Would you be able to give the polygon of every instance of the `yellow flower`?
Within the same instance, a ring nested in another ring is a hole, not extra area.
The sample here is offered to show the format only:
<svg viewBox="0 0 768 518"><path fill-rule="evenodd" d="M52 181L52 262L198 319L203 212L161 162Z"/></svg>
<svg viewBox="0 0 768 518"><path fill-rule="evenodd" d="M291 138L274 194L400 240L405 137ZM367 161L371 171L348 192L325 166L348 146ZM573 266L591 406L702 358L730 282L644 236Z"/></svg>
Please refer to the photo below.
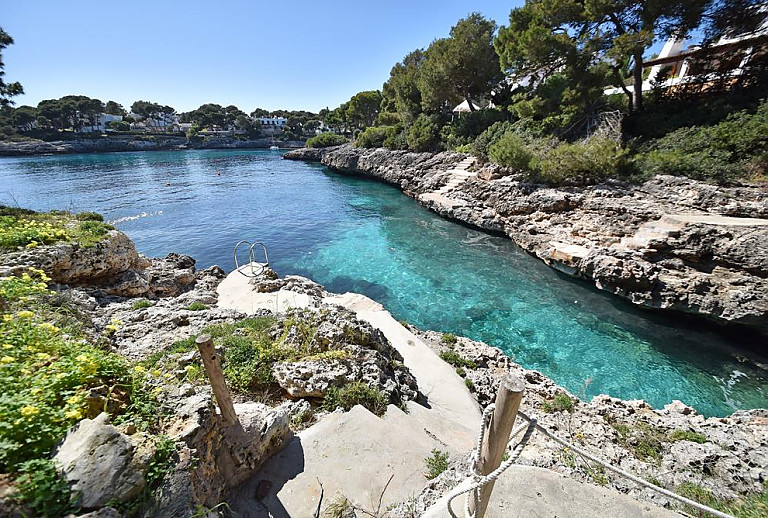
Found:
<svg viewBox="0 0 768 518"><path fill-rule="evenodd" d="M161 371L156 369L151 372L152 375L157 377L161 376L162 372Z"/></svg>
<svg viewBox="0 0 768 518"><path fill-rule="evenodd" d="M46 353L37 353L36 357L37 357L38 360L43 361L47 361L51 359L52 357L50 354Z"/></svg>
<svg viewBox="0 0 768 518"><path fill-rule="evenodd" d="M0 364L7 364L15 362L16 359L14 357L10 356L2 356L4 357L0 358Z"/></svg>
<svg viewBox="0 0 768 518"><path fill-rule="evenodd" d="M19 318L26 319L34 317L34 313L31 311L25 310L17 313L16 316Z"/></svg>
<svg viewBox="0 0 768 518"><path fill-rule="evenodd" d="M83 417L83 413L82 409L71 409L66 411L64 415L66 419L80 419Z"/></svg>
<svg viewBox="0 0 768 518"><path fill-rule="evenodd" d="M48 322L44 322L40 324L38 324L38 327L53 333L57 333L60 329L54 325Z"/></svg>
<svg viewBox="0 0 768 518"><path fill-rule="evenodd" d="M80 354L74 359L78 362L85 362L89 360L89 358L88 356L84 354Z"/></svg>
<svg viewBox="0 0 768 518"><path fill-rule="evenodd" d="M32 280L29 274L27 273L23 273L21 278L25 281L30 281Z"/></svg>
<svg viewBox="0 0 768 518"><path fill-rule="evenodd" d="M25 405L27 406L22 407L20 411L21 415L24 417L30 417L39 414L40 410L38 407L30 405Z"/></svg>
<svg viewBox="0 0 768 518"><path fill-rule="evenodd" d="M13 348L13 345L8 343L6 343L1 347L5 350L9 350Z"/></svg>
<svg viewBox="0 0 768 518"><path fill-rule="evenodd" d="M114 319L111 319L111 323L117 326L121 325L123 322L120 320L116 318L112 318Z"/></svg>
<svg viewBox="0 0 768 518"><path fill-rule="evenodd" d="M35 387L30 391L32 395L37 395L41 393L42 393L43 389L39 387Z"/></svg>
<svg viewBox="0 0 768 518"><path fill-rule="evenodd" d="M38 245L39 244L35 241L32 241L26 245L26 248L36 248Z"/></svg>
<svg viewBox="0 0 768 518"><path fill-rule="evenodd" d="M23 368L21 371L22 375L27 376L31 375L32 373L29 369Z"/></svg>
<svg viewBox="0 0 768 518"><path fill-rule="evenodd" d="M10 322L12 319L13 321L13 316L9 314L4 314L3 317L3 322Z"/></svg>
<svg viewBox="0 0 768 518"><path fill-rule="evenodd" d="M146 370L143 366L139 365L138 365L133 368L134 373L140 374L146 372Z"/></svg>
<svg viewBox="0 0 768 518"><path fill-rule="evenodd" d="M72 405L77 404L81 401L81 397L79 395L76 395L72 396L66 400L67 404L68 404Z"/></svg>

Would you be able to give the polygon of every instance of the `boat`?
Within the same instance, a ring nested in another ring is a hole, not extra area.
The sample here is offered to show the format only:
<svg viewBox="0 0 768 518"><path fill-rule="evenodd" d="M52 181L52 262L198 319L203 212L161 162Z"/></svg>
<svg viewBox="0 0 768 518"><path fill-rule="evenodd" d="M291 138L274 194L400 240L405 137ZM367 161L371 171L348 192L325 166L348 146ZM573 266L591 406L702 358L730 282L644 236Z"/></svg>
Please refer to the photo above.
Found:
<svg viewBox="0 0 768 518"><path fill-rule="evenodd" d="M274 138L275 137L272 137L271 142L271 144L269 148L271 150L279 150L279 148L276 144Z"/></svg>

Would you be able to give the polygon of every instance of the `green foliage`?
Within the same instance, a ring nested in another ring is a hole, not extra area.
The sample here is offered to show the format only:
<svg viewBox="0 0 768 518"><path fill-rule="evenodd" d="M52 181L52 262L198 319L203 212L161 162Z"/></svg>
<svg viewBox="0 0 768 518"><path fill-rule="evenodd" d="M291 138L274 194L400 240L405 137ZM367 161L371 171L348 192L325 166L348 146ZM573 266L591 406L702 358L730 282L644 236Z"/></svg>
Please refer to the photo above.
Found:
<svg viewBox="0 0 768 518"><path fill-rule="evenodd" d="M4 64L2 58L2 50L14 43L14 39L1 28L0 29L0 107L7 106L13 104L12 97L16 96L23 93L23 88L20 83L16 82L12 83L6 83L3 78L4 74Z"/></svg>
<svg viewBox="0 0 768 518"><path fill-rule="evenodd" d="M681 128L643 146L634 161L634 165L643 176L647 177L659 174L670 174L690 177L695 179L726 183L756 175L765 175L766 165L765 157L768 152L768 100L762 102L754 114L744 111L730 114L722 121L712 126L694 126Z"/></svg>
<svg viewBox="0 0 768 518"><path fill-rule="evenodd" d="M86 247L93 246L102 241L103 237L114 227L96 219L99 215L91 213L85 213L74 217L68 213L59 211L53 211L46 213L37 213L0 206L0 248L7 248L25 247L32 248L46 244L51 244L62 241L74 242ZM75 222L81 220L79 224Z"/></svg>
<svg viewBox="0 0 768 518"><path fill-rule="evenodd" d="M0 472L14 470L25 461L48 457L55 443L63 437L67 429L84 417L93 416L105 409L91 407L87 400L90 389L96 387L112 387L114 409L110 410L114 417L117 411L128 415L135 411L134 404L143 398L149 399L153 395L144 389L144 371L130 371L124 358L92 344L77 332L77 326L64 327L72 318L64 314L58 314L45 302L51 294L45 284L49 280L41 270L31 270L20 277L7 277L0 279L0 336L2 340L0 352ZM150 418L156 422L159 413L154 409ZM25 308L34 307L35 311Z"/></svg>
<svg viewBox="0 0 768 518"><path fill-rule="evenodd" d="M365 129L356 139L355 146L361 148L374 148L385 147L385 143L391 143L402 130L402 128L398 126L372 126Z"/></svg>
<svg viewBox="0 0 768 518"><path fill-rule="evenodd" d="M512 122L504 121L494 123L481 133L475 140L472 145L472 151L474 155L483 160L488 160L488 149L505 135L513 130Z"/></svg>
<svg viewBox="0 0 768 518"><path fill-rule="evenodd" d="M313 148L321 148L341 145L347 142L346 138L340 135L334 133L326 132L307 140L306 147Z"/></svg>
<svg viewBox="0 0 768 518"><path fill-rule="evenodd" d="M528 148L522 138L513 132L508 132L488 148L488 154L491 160L500 165L519 171L524 171L528 170L533 159L533 155Z"/></svg>
<svg viewBox="0 0 768 518"><path fill-rule="evenodd" d="M678 494L713 508L732 515L738 518L760 518L768 516L768 483L764 483L762 492L756 493L752 493L739 500L728 500L717 498L708 490L699 485L688 482L686 482L677 487ZM696 509L686 506L686 511L692 515L697 515L701 512Z"/></svg>
<svg viewBox="0 0 768 518"><path fill-rule="evenodd" d="M142 309L148 308L153 306L154 304L150 301L146 299L140 299L135 301L134 301L131 307L132 310L135 311Z"/></svg>
<svg viewBox="0 0 768 518"><path fill-rule="evenodd" d="M688 441L697 443L702 444L708 441L705 435L687 430L678 429L670 433L668 437L670 442L684 441Z"/></svg>
<svg viewBox="0 0 768 518"><path fill-rule="evenodd" d="M65 516L71 513L77 513L79 509L75 503L75 498L70 489L68 482L60 476L53 461L41 458L27 461L20 465L18 471L20 475L16 480L18 491L15 499L17 503L29 508L34 514L34 516L49 517Z"/></svg>
<svg viewBox="0 0 768 518"><path fill-rule="evenodd" d="M498 57L493 46L493 35L496 28L495 22L486 19L475 11L451 28L449 37L435 40L425 52L425 60L420 67L417 81L422 101L422 109L427 112L435 113L452 108L464 100L476 101L482 96L488 95L494 85L501 77Z"/></svg>
<svg viewBox="0 0 768 518"><path fill-rule="evenodd" d="M437 477L449 468L449 457L448 453L437 449L433 449L430 456L425 459L426 470L425 477L431 480Z"/></svg>
<svg viewBox="0 0 768 518"><path fill-rule="evenodd" d="M458 341L458 339L456 335L452 333L443 333L441 337L441 342L448 345L455 345Z"/></svg>
<svg viewBox="0 0 768 518"><path fill-rule="evenodd" d="M105 220L101 214L93 212L80 212L75 215L75 218L80 221L91 221L102 222Z"/></svg>
<svg viewBox="0 0 768 518"><path fill-rule="evenodd" d="M382 117L386 111L395 112L398 116L398 122L411 123L421 112L422 98L418 83L420 70L425 58L423 50L418 49L405 56L403 60L395 65L390 72L390 77L383 87L382 91L383 99L382 104L385 111L381 113Z"/></svg>
<svg viewBox="0 0 768 518"><path fill-rule="evenodd" d="M561 412L565 412L572 413L574 410L574 402L566 393L557 393L551 401L544 401L542 404L542 409L546 412L550 413Z"/></svg>
<svg viewBox="0 0 768 518"><path fill-rule="evenodd" d="M362 382L352 382L340 387L333 387L329 389L324 398L322 406L325 410L332 411L337 408L341 408L346 411L350 410L356 405L361 405L377 416L383 415L387 408L388 402L387 396L382 392Z"/></svg>
<svg viewBox="0 0 768 518"><path fill-rule="evenodd" d="M382 100L381 92L377 90L358 92L351 98L347 104L346 113L347 120L352 124L360 128L365 128L373 125L378 117Z"/></svg>
<svg viewBox="0 0 768 518"><path fill-rule="evenodd" d="M440 136L441 122L439 117L421 114L416 119L406 130L406 140L409 150L418 152L437 151L440 140Z"/></svg>
<svg viewBox="0 0 768 518"><path fill-rule="evenodd" d="M461 357L459 353L453 350L447 350L441 352L439 356L442 360L451 365L457 368L465 368L476 369L477 367L476 363L471 360L467 360Z"/></svg>
<svg viewBox="0 0 768 518"><path fill-rule="evenodd" d="M464 381L465 385L470 391L474 391L475 390L475 386L472 380L468 378L465 378Z"/></svg>
<svg viewBox="0 0 768 518"><path fill-rule="evenodd" d="M207 305L201 302L197 301L195 301L185 308L186 310L193 311L202 311L210 309Z"/></svg>
<svg viewBox="0 0 768 518"><path fill-rule="evenodd" d="M611 422L611 426L616 430L619 436L619 443L632 451L636 458L643 461L650 462L660 462L663 457L663 443L668 440L668 436L659 429L644 422L639 422L633 427L623 423Z"/></svg>
<svg viewBox="0 0 768 518"><path fill-rule="evenodd" d="M107 128L120 132L125 132L130 131L130 124L125 121L111 121L107 124Z"/></svg>
<svg viewBox="0 0 768 518"><path fill-rule="evenodd" d="M563 143L544 155L542 159L537 161L537 170L538 178L552 185L587 185L600 182L625 170L626 166L628 151L619 144L609 139L597 138L591 138L585 142L569 143Z"/></svg>

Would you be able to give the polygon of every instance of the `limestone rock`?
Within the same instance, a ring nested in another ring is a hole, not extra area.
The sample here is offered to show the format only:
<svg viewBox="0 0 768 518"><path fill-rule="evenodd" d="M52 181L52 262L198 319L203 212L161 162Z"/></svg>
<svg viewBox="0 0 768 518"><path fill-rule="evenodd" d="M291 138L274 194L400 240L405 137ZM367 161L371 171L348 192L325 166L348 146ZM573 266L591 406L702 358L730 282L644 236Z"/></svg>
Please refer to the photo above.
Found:
<svg viewBox="0 0 768 518"><path fill-rule="evenodd" d="M69 431L53 459L60 465L63 474L74 490L81 494L80 505L85 509L97 509L112 501L126 502L140 493L145 483L143 471L144 466L139 465L134 458L134 447L130 439L110 424L107 414L103 413L93 419L84 419Z"/></svg>

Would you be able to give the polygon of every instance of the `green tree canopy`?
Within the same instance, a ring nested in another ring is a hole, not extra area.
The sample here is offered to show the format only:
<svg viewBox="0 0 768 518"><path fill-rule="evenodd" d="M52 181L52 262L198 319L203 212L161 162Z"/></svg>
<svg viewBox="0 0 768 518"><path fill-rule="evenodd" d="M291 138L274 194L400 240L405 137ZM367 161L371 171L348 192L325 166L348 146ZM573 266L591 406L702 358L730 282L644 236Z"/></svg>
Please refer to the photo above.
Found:
<svg viewBox="0 0 768 518"><path fill-rule="evenodd" d="M380 91L376 90L370 90L357 93L351 98L347 104L346 112L346 118L351 124L361 128L372 126L377 119L380 109L382 101L382 96Z"/></svg>
<svg viewBox="0 0 768 518"><path fill-rule="evenodd" d="M4 69L4 63L2 59L2 50L15 42L13 38L0 27L0 106L6 106L14 104L11 98L23 93L23 86L18 82L6 83L3 78L5 74Z"/></svg>
<svg viewBox="0 0 768 518"><path fill-rule="evenodd" d="M713 0L526 0L525 6L511 10L509 26L501 28L494 43L503 68L514 76L521 77L532 74L542 76L558 71L578 82L580 75L598 62L603 62L610 66L612 83L623 90L629 99L630 111L642 109L642 75L645 50L658 39L675 35L681 38L698 26L707 7ZM631 91L626 84L627 69L631 72L633 86Z"/></svg>
<svg viewBox="0 0 768 518"><path fill-rule="evenodd" d="M435 40L426 51L424 63L421 65L418 84L422 99L422 106L425 111L438 111L447 107L451 108L463 100L469 103L470 110L474 110L474 101L490 96L491 89L501 78L498 57L494 49L493 41L496 24L477 13L473 13L461 20L451 29L449 38Z"/></svg>
<svg viewBox="0 0 768 518"><path fill-rule="evenodd" d="M111 100L106 103L105 108L105 113L115 115L126 116L127 114L126 110L124 109L122 105L114 101Z"/></svg>
<svg viewBox="0 0 768 518"><path fill-rule="evenodd" d="M383 111L397 113L403 122L410 123L421 113L422 98L418 81L421 67L425 59L425 55L423 49L417 49L407 55L391 69L389 78L382 88L383 101L382 105Z"/></svg>

